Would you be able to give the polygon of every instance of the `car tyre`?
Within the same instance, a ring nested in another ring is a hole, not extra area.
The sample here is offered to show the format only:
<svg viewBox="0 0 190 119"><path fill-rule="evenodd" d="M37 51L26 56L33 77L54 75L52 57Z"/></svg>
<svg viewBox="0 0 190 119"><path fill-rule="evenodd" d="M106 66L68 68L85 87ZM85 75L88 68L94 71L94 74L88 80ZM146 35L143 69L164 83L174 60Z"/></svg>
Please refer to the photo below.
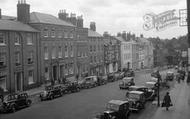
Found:
<svg viewBox="0 0 190 119"><path fill-rule="evenodd" d="M31 106L31 102L32 103L29 99L27 102L27 105L28 107Z"/></svg>
<svg viewBox="0 0 190 119"><path fill-rule="evenodd" d="M50 100L53 100L54 96L52 94L50 97Z"/></svg>
<svg viewBox="0 0 190 119"><path fill-rule="evenodd" d="M15 105L12 105L11 107L11 111L12 113L16 112L16 108Z"/></svg>

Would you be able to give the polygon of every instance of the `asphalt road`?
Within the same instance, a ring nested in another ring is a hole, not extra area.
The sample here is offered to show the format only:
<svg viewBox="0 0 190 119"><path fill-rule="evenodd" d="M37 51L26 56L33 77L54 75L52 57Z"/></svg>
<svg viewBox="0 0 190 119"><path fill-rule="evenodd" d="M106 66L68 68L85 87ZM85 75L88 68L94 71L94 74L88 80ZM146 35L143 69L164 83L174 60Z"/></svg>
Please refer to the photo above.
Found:
<svg viewBox="0 0 190 119"><path fill-rule="evenodd" d="M0 119L92 119L96 114L105 110L106 104L109 100L116 99L125 100L125 96L126 90L120 90L118 86L118 85L120 81L116 81L118 82L109 83L105 85L90 89L79 91L81 92L70 94L65 95L62 97L58 98L51 101L46 101L40 102L31 106L31 107L20 110L14 113L6 114L1 114ZM157 108L155 107L157 106L150 104L152 103L147 103L146 105L146 109L137 114L135 113L131 115L131 119L143 119L151 117ZM135 81L136 85L143 85L145 81L147 81L150 77L150 73L144 72L138 72L135 77Z"/></svg>

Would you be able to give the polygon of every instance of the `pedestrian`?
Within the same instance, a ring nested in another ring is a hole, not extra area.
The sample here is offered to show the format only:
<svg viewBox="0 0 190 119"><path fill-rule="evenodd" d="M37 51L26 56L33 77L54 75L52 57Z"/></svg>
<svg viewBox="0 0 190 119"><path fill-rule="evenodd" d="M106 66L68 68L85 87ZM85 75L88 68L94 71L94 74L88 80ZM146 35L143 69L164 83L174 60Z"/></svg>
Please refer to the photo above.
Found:
<svg viewBox="0 0 190 119"><path fill-rule="evenodd" d="M171 98L170 97L169 93L168 91L164 97L162 105L162 107L166 107L167 112L168 111L170 106L172 106Z"/></svg>
<svg viewBox="0 0 190 119"><path fill-rule="evenodd" d="M188 71L188 74L186 82L189 83L190 83L190 71Z"/></svg>

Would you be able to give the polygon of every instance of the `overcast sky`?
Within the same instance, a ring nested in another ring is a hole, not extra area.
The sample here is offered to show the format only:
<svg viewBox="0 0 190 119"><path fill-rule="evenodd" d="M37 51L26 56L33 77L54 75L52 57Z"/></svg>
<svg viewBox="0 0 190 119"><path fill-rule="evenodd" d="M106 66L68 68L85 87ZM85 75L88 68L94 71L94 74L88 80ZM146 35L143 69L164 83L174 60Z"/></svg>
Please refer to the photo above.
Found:
<svg viewBox="0 0 190 119"><path fill-rule="evenodd" d="M142 33L147 37L156 37L158 36L162 38L168 38L177 37L183 35L187 33L187 27L181 27L177 26L173 27L170 27L165 30L159 32L154 30L148 31L144 31L142 26L144 22L142 17L147 13L152 12L156 14L169 10L175 9L177 10L186 8L186 0L26 0L27 3L31 5L31 12L41 12L51 14L57 16L59 9L66 9L68 13L72 12L78 15L83 15L84 19L84 26L89 27L90 21L96 21L97 32L102 34L105 30L114 35L116 35L120 31L124 31L134 33L138 35ZM3 15L7 15L16 16L16 5L18 0L0 0L0 6Z"/></svg>

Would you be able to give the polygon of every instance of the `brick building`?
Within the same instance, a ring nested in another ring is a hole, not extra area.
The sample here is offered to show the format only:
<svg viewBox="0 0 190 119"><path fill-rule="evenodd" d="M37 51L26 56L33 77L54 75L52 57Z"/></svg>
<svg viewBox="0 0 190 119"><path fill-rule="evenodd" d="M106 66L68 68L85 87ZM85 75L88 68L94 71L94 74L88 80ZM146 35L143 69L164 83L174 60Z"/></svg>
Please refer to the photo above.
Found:
<svg viewBox="0 0 190 119"><path fill-rule="evenodd" d="M91 22L90 25L90 29L88 31L88 38L89 50L90 66L89 64L90 75L103 75L104 73L104 43L103 36L96 32L96 27L95 22Z"/></svg>
<svg viewBox="0 0 190 119"><path fill-rule="evenodd" d="M121 61L120 58L120 42L115 37L110 35L106 32L105 31L103 35L104 37L104 57L105 73L107 74L115 72L116 72L122 67L118 64L122 64L119 62Z"/></svg>
<svg viewBox="0 0 190 119"><path fill-rule="evenodd" d="M38 55L39 57L39 48L38 50L39 44L39 32L27 24L28 22L29 24L29 19L24 18L29 16L28 11L24 11L24 7L29 7L29 5L25 3L18 3L17 8L17 21L16 19L12 20L7 20L7 17L2 16L0 20L0 87L6 92L14 92L26 90L33 87L38 85L39 83L39 70L38 66L39 64L39 60Z"/></svg>

